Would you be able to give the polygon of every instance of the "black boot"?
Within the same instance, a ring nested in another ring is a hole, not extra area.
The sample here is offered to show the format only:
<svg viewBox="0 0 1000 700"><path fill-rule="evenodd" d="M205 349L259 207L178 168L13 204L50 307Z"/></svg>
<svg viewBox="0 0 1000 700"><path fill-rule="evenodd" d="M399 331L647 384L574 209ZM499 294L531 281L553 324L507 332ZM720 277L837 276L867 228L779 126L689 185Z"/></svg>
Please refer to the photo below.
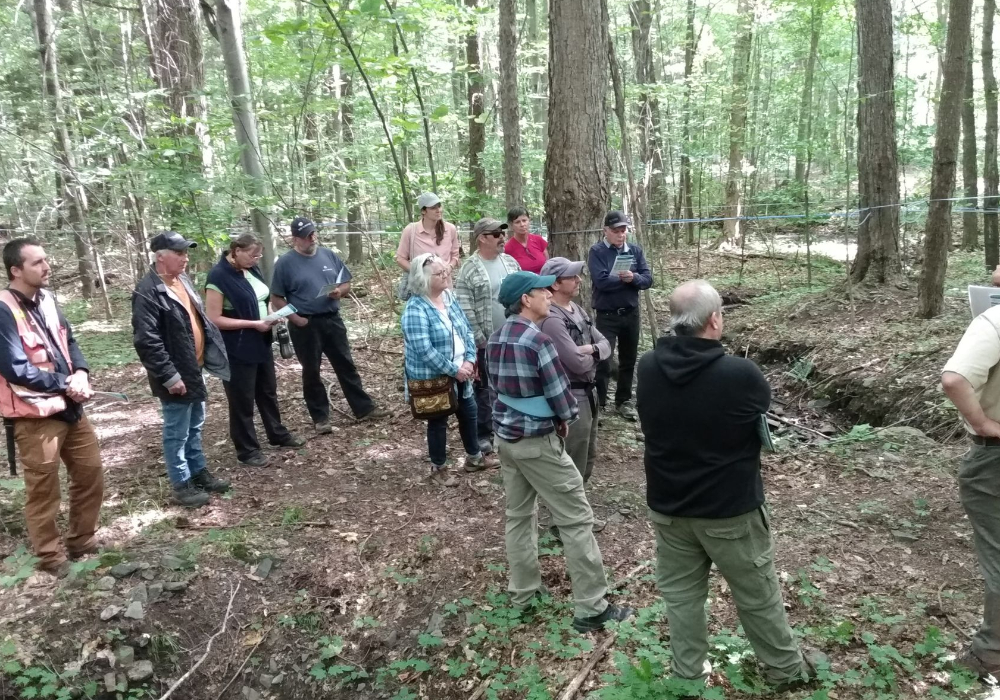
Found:
<svg viewBox="0 0 1000 700"><path fill-rule="evenodd" d="M195 486L190 480L177 487L173 488L172 499L175 504L191 508L197 508L206 505L209 501L209 495Z"/></svg>
<svg viewBox="0 0 1000 700"><path fill-rule="evenodd" d="M215 478L206 467L205 469L190 478L190 483L200 490L205 491L219 493L223 493L230 490L230 482Z"/></svg>

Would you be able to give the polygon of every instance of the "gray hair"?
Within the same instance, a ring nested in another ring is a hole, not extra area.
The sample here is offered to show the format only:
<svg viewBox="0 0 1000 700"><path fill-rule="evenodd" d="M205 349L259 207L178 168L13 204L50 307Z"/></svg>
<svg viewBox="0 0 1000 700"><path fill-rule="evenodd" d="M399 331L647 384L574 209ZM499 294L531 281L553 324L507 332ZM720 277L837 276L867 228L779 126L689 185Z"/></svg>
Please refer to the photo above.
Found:
<svg viewBox="0 0 1000 700"><path fill-rule="evenodd" d="M669 307L671 315L670 328L675 335L686 336L695 336L705 327L713 313L722 313L722 299L713 286L705 280L698 279L686 282L677 287L672 294L669 301Z"/></svg>
<svg viewBox="0 0 1000 700"><path fill-rule="evenodd" d="M410 266L407 283L409 291L416 296L427 296L430 290L431 266L434 262L439 262L443 264L448 264L442 259L433 253L424 253L413 258L410 262Z"/></svg>

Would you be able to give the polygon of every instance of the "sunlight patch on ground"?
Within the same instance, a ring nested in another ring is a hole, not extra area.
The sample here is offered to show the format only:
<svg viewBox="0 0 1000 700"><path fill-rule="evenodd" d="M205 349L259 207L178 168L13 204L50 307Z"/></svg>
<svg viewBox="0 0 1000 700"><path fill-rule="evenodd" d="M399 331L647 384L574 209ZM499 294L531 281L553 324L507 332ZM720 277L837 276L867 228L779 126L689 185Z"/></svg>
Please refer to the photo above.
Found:
<svg viewBox="0 0 1000 700"><path fill-rule="evenodd" d="M111 530L118 534L136 535L146 528L174 516L171 511L155 508L119 516L106 525L106 529ZM122 505L122 500L113 498L105 500L104 508L112 508L118 505Z"/></svg>
<svg viewBox="0 0 1000 700"><path fill-rule="evenodd" d="M81 323L74 324L73 328L74 332L83 332L104 333L117 332L126 330L126 326L122 323L112 321L98 320L88 320Z"/></svg>

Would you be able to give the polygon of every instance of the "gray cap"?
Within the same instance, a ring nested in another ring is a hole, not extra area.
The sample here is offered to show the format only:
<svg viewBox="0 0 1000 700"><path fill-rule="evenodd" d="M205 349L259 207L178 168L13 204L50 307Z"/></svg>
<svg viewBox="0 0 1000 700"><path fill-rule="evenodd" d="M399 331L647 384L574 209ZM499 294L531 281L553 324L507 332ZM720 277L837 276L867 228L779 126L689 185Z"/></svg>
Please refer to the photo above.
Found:
<svg viewBox="0 0 1000 700"><path fill-rule="evenodd" d="M581 261L571 261L564 257L555 257L546 261L541 269L542 276L554 276L558 278L573 277L581 274L584 268L585 263Z"/></svg>
<svg viewBox="0 0 1000 700"><path fill-rule="evenodd" d="M418 209L433 207L440 204L441 200L434 192L425 192L418 197L417 202Z"/></svg>
<svg viewBox="0 0 1000 700"><path fill-rule="evenodd" d="M508 224L502 222L496 219L485 217L477 221L473 229L474 237L477 237L485 233L491 233L497 231L503 231L508 229Z"/></svg>

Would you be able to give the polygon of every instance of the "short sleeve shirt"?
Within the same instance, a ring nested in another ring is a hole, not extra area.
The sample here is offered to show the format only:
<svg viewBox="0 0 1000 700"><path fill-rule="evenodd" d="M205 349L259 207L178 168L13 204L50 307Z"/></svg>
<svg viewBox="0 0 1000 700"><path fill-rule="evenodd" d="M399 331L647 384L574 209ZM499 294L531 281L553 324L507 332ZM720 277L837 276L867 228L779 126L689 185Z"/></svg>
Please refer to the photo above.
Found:
<svg viewBox="0 0 1000 700"><path fill-rule="evenodd" d="M246 279L251 286L255 294L258 301L258 318L249 320L259 320L264 318L268 315L267 311L267 307L270 291L266 284L255 275L244 269L243 273ZM223 295L223 310L232 310L233 306L230 300L223 294L221 289L213 284L207 284L206 288L217 292Z"/></svg>
<svg viewBox="0 0 1000 700"><path fill-rule="evenodd" d="M528 271L540 274L542 267L547 259L547 241L540 236L528 233L527 246L522 244L513 236L505 243L504 252L513 257L519 264L522 270Z"/></svg>
<svg viewBox="0 0 1000 700"><path fill-rule="evenodd" d="M332 299L326 295L320 296L321 291L326 285L346 283L352 279L350 271L337 255L327 248L319 247L314 255L310 256L303 255L296 250L292 250L282 255L276 263L271 282L271 293L284 299L295 307L299 314L312 315L335 312L339 310L339 300Z"/></svg>
<svg viewBox="0 0 1000 700"><path fill-rule="evenodd" d="M1000 421L1000 372L997 367L1000 363L1000 306L993 307L974 319L970 324L960 341L954 353L942 371L957 373L969 381L986 416L994 420ZM974 433L972 427L966 423L967 431Z"/></svg>

